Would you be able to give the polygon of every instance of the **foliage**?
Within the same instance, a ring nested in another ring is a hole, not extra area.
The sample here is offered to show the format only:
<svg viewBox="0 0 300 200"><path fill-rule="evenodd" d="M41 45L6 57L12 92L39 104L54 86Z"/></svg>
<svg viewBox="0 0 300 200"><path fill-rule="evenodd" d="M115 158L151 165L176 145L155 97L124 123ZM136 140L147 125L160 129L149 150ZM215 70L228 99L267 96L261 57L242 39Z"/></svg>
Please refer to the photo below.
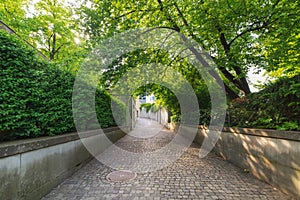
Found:
<svg viewBox="0 0 300 200"><path fill-rule="evenodd" d="M247 1L231 0L194 1L154 0L147 1L119 0L106 0L100 1L86 0L92 6L88 7L83 5L81 14L82 20L82 25L85 29L86 33L90 39L91 46L95 46L104 39L110 37L115 33L130 29L148 27L162 27L171 29L184 34L192 38L200 45L206 49L213 58L218 67L219 72L225 83L228 96L232 99L242 95L243 94L248 95L250 91L247 79L247 73L250 67L255 67L259 70L264 69L268 71L275 71L279 68L289 67L285 74L296 69L299 55L299 16L298 11L299 5L299 1L287 0L272 0L267 2L258 0ZM180 63L180 59L174 62Z"/></svg>
<svg viewBox="0 0 300 200"><path fill-rule="evenodd" d="M265 89L257 93L254 93L245 98L236 100L231 103L230 108L230 120L229 125L233 126L246 127L265 128L269 128L281 130L300 130L300 112L299 114L300 106L300 74L299 74L291 78L279 78L276 82L268 84Z"/></svg>
<svg viewBox="0 0 300 200"><path fill-rule="evenodd" d="M156 103L170 111L171 116L175 115L179 121L181 115L180 106L176 95L187 98L186 101L189 101L189 93L185 88L187 82L193 88L199 103L199 109L210 109L210 97L207 86L200 73L191 65L186 60L181 58L181 62L173 62L170 60L168 52L160 50L160 54L157 54L159 50L147 49L145 50L140 50L128 53L117 59L109 66L103 70L104 72L100 80L102 85L109 89L114 87L129 70L135 70L139 72L135 76L131 76L130 82L132 82L133 86L142 85L135 91L133 95L136 96L143 94L154 94L156 98ZM158 68L150 68L143 72L139 67L143 67L143 63L154 63L159 63L164 67ZM153 84L153 82L157 82L158 79L160 83ZM193 109L188 112L194 111ZM150 71L152 70L158 70L156 71ZM146 82L152 82L151 84Z"/></svg>
<svg viewBox="0 0 300 200"><path fill-rule="evenodd" d="M51 60L63 60L64 52L69 51L69 56L73 55L71 53L74 48L76 49L76 44L74 44L76 25L75 21L72 16L72 10L68 7L64 6L63 1L51 0L41 0L34 5L35 11L32 17L27 18L29 24L31 25L30 30L31 39L47 57Z"/></svg>
<svg viewBox="0 0 300 200"><path fill-rule="evenodd" d="M144 103L140 105L140 110L142 110L142 108L146 108L145 109L147 113L151 110L152 112L152 109L155 104L156 103Z"/></svg>
<svg viewBox="0 0 300 200"><path fill-rule="evenodd" d="M68 6L64 0L60 1L56 0L40 0L36 2L32 2L27 0L20 0L14 1L10 0L6 0L0 4L0 19L10 27L24 40L25 40L36 48L45 55L46 58L57 64L60 68L65 69L74 73L77 71L86 54L86 50L82 41L79 28L75 19L75 7Z"/></svg>
<svg viewBox="0 0 300 200"><path fill-rule="evenodd" d="M52 60L51 64L40 61L26 45L9 36L1 33L1 103L1 122L0 126L1 138L10 139L31 136L55 134L74 130L71 114L71 104L70 100L74 76L90 48L95 47L105 39L125 30L148 27L172 29L193 39L211 55L225 84L225 88L229 98L233 99L237 97L246 96L241 99L233 101L230 106L230 116L227 120L230 125L239 126L273 128L291 130L299 130L299 74L299 69L300 28L299 1L287 0L253 1L227 0L198 1L156 0L143 1L123 0L84 0L84 5L75 12L77 6L69 7L64 1L52 0L43 0L33 3L27 0L5 0L0 3L0 18L12 28L24 39L43 52ZM146 63L161 63L166 69L157 78L170 81L173 76L165 73L170 69L178 71L192 86L197 96L200 110L200 124L208 124L210 119L210 96L204 80L194 67L180 55L172 57L169 52L155 49L140 49L115 59L102 76L95 97L98 121L105 127L114 124L109 104L110 98L104 91L113 87L125 73L134 68L138 69ZM180 106L176 96L168 87L144 82L145 86L140 88L136 93L151 92L155 94L158 104L169 109L173 120L179 121L185 113L181 113ZM275 77L288 76L292 79L281 78L275 83L270 84L266 89L258 93L250 94L247 73L254 66L258 71L263 70ZM181 95L186 94L179 81L175 80L173 86ZM112 100L117 104L120 119L122 122L123 110L122 103ZM87 45L82 42L83 34L80 29L84 29ZM131 82L144 81L145 77L137 77ZM85 129L95 127L93 122ZM88 117L83 115L82 120L88 120ZM34 7L34 10L29 12L29 7ZM76 43L75 39L81 43Z"/></svg>
<svg viewBox="0 0 300 200"><path fill-rule="evenodd" d="M180 116L178 115L172 115L170 118L171 123L175 123L180 122Z"/></svg>
<svg viewBox="0 0 300 200"><path fill-rule="evenodd" d="M175 94L168 88L160 85L154 84L152 84L150 88L149 86L150 91L155 94L157 104L158 104L165 108L170 112L171 116L179 116L181 112L180 111L180 106L177 98Z"/></svg>
<svg viewBox="0 0 300 200"><path fill-rule="evenodd" d="M0 141L17 139L22 138L61 134L75 130L72 113L72 91L75 78L72 74L58 69L54 64L50 64L42 60L34 54L33 50L14 36L0 31L0 63L1 69L0 86L0 107L1 111L0 116ZM115 125L110 108L111 99L109 95L97 89L95 98L97 115L102 128ZM125 108L120 105L121 109Z"/></svg>
<svg viewBox="0 0 300 200"><path fill-rule="evenodd" d="M28 25L26 19L26 11L23 9L29 4L29 0L2 0L0 3L0 20L2 21L11 27L20 35L26 39L30 38L29 37L28 32Z"/></svg>

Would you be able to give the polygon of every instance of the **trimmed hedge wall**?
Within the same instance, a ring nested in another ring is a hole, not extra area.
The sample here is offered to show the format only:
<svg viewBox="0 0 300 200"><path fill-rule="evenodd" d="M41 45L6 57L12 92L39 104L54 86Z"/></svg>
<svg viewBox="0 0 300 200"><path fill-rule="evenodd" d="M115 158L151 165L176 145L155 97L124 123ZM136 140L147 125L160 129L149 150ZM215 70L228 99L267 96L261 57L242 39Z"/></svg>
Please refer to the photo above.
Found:
<svg viewBox="0 0 300 200"><path fill-rule="evenodd" d="M10 35L0 30L0 64L1 68L0 85L0 142L6 140L13 140L23 138L62 134L76 130L74 125L72 109L72 92L75 76L65 71L59 70L55 65L43 60L36 55L33 49L13 35ZM111 97L105 92L97 90L95 97L97 116L100 122L102 128L113 126L116 124L111 112ZM125 113L125 107L119 102L115 102L120 110Z"/></svg>

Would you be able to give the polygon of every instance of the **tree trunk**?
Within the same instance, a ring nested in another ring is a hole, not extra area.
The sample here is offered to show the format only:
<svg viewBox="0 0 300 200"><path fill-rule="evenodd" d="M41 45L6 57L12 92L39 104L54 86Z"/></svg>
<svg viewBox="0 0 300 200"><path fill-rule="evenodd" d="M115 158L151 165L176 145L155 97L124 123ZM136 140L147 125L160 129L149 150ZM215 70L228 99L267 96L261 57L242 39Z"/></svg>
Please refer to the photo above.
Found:
<svg viewBox="0 0 300 200"><path fill-rule="evenodd" d="M55 56L56 51L55 46L56 48L56 35L54 32L52 40L52 47L50 53L50 60L53 60Z"/></svg>

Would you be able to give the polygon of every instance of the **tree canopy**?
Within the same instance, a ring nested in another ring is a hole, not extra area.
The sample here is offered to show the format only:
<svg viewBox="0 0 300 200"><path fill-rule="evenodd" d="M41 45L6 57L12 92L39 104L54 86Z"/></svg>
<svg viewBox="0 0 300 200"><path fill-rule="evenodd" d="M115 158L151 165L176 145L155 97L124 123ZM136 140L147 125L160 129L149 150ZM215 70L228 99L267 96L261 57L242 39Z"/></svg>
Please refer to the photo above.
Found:
<svg viewBox="0 0 300 200"><path fill-rule="evenodd" d="M227 93L231 99L245 95L250 93L248 72L250 68L255 68L257 72L265 70L270 74L277 77L286 75L293 76L299 72L299 33L300 28L299 1L287 0L271 0L266 2L261 0L245 1L234 0L190 1L153 0L147 1L117 0L84 0L81 5L71 4L67 1L49 0L41 0L34 3L26 0L5 0L0 3L0 18L15 30L21 37L34 45L50 59L56 61L65 67L66 65L76 71L87 52L86 44L90 47L94 47L105 39L125 30L147 27L155 28L162 27L177 31L194 40L206 50L213 58L224 81ZM181 61L175 60L174 64ZM161 56L157 54L153 56Z"/></svg>
<svg viewBox="0 0 300 200"><path fill-rule="evenodd" d="M84 43L81 38L77 20L76 22L75 8L66 3L66 1L50 0L42 0L34 2L23 0L14 1L6 0L0 4L0 12L1 20L13 29L22 39L27 41L45 55L50 61L55 62L62 66L64 69L68 68L73 71L77 70L86 52L84 48Z"/></svg>
<svg viewBox="0 0 300 200"><path fill-rule="evenodd" d="M184 34L198 42L201 46L205 48L213 58L225 83L226 91L231 98L234 98L251 93L247 79L247 73L250 68L265 69L268 71L276 71L281 69L284 74L299 70L299 62L297 58L299 55L299 22L299 2L291 0L275 0L266 2L258 0L250 1L225 0L221 1L216 0L210 1L186 1L154 0L145 2L137 1L98 1L85 1L92 5L89 7L82 6L82 20L86 33L91 40L91 45L95 45L105 38L112 36L115 33L134 28L149 27L163 27L171 29Z"/></svg>

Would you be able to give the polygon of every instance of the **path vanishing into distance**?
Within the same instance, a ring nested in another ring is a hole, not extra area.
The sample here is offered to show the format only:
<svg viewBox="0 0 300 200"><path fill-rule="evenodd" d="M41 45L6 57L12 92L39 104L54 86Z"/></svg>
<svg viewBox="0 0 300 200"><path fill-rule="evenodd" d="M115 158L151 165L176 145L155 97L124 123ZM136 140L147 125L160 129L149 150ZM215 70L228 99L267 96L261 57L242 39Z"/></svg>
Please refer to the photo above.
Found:
<svg viewBox="0 0 300 200"><path fill-rule="evenodd" d="M120 181L111 181L115 179L108 179L109 174L115 170L102 164L95 158L78 171L55 188L47 195L42 200L82 199L89 200L114 199L126 199L130 200L141 199L151 199L155 200L164 199L247 199L252 200L265 199L282 200L293 199L271 186L254 178L251 174L247 173L212 153L204 158L200 159L198 155L200 146L193 143L188 149L180 158L167 167L157 171L142 173L137 173L135 177L130 173L124 175L128 180L119 178L123 176L109 176ZM158 133L154 134L152 130L160 126L157 122L146 119L139 118L135 129L116 143L119 147L132 152L144 152L153 151L162 147L169 143L176 134L162 128Z"/></svg>

